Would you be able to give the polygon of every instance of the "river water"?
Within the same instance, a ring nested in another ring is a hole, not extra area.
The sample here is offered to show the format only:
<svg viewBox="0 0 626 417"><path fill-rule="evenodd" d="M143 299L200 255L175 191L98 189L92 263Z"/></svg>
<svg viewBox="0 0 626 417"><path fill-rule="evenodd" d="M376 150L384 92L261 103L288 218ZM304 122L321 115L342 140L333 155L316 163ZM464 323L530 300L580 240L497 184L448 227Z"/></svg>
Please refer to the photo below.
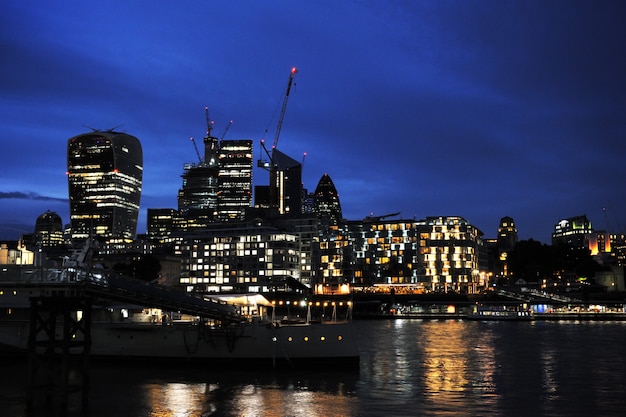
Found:
<svg viewBox="0 0 626 417"><path fill-rule="evenodd" d="M363 416L619 416L626 416L626 322L488 322L453 320L375 320L354 322L361 349L361 370L350 372L302 372L214 371L206 369L112 366L93 365L87 404L71 398L67 409L60 415L169 417L248 416ZM45 407L40 407L30 414L26 412L24 364L4 362L0 367L0 416L59 415L59 409L48 413Z"/></svg>

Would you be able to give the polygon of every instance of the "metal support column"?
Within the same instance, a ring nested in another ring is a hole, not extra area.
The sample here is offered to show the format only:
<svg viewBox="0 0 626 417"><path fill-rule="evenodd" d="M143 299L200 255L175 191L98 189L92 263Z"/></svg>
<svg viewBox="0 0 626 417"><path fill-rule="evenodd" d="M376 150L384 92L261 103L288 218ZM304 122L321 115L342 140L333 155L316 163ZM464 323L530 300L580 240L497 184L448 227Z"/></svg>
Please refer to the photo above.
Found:
<svg viewBox="0 0 626 417"><path fill-rule="evenodd" d="M63 293L30 298L30 331L28 343L28 373L27 406L31 411L36 405L36 401L44 397L46 409L67 410L71 394L80 393L80 408L86 412L89 381L89 356L91 345L91 320L92 300L88 298Z"/></svg>

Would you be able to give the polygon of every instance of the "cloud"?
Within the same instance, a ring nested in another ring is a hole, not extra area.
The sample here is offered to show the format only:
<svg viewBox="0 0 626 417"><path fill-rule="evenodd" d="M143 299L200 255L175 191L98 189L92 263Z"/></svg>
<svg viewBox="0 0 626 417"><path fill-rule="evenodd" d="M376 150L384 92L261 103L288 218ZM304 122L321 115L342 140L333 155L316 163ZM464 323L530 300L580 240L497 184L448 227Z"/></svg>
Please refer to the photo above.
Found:
<svg viewBox="0 0 626 417"><path fill-rule="evenodd" d="M13 199L26 200L45 201L49 201L67 203L70 201L66 198L62 198L43 196L32 192L28 193L13 191L15 192L0 192L0 199Z"/></svg>

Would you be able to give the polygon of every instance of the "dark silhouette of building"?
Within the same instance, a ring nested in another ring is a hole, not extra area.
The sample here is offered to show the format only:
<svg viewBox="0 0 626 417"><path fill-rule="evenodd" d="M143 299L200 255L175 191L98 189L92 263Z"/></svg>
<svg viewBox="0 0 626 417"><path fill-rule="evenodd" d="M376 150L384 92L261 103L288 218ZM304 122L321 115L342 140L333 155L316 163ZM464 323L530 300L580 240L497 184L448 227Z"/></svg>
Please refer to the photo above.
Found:
<svg viewBox="0 0 626 417"><path fill-rule="evenodd" d="M314 193L313 202L313 211L317 216L319 218L322 225L337 226L342 222L343 218L341 206L338 193L334 184L330 176L326 172L319 181Z"/></svg>
<svg viewBox="0 0 626 417"><path fill-rule="evenodd" d="M270 184L267 186L255 186L255 207L262 208L276 208L280 214L288 215L291 214L298 215L302 213L302 164L284 153L277 149L273 149L270 163L272 167L270 170Z"/></svg>
<svg viewBox="0 0 626 417"><path fill-rule="evenodd" d="M35 230L35 242L38 247L45 248L63 246L63 226L61 217L56 213L48 210L36 219Z"/></svg>
<svg viewBox="0 0 626 417"><path fill-rule="evenodd" d="M141 144L135 136L112 131L96 131L69 138L67 148L67 172L69 189L71 233L73 243L92 237L109 242L128 242L134 239L136 232L142 187L143 157Z"/></svg>

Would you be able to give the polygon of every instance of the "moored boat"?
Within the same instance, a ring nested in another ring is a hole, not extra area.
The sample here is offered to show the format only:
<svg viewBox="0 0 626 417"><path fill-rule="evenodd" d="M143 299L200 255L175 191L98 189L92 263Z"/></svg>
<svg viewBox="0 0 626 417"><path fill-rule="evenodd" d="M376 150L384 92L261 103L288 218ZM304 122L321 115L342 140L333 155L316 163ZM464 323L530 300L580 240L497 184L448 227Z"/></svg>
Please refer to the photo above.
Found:
<svg viewBox="0 0 626 417"><path fill-rule="evenodd" d="M466 316L467 319L476 320L497 320L522 321L533 320L534 316L532 310L518 306L486 305L475 305L472 309Z"/></svg>
<svg viewBox="0 0 626 417"><path fill-rule="evenodd" d="M195 322L162 324L129 322L93 322L91 328L91 342L90 353L92 358L200 362L226 366L295 367L330 365L341 367L356 367L360 360L351 322L343 322L286 324L265 322L259 320L215 327L203 322ZM27 352L29 334L29 320L2 320L0 324L0 345Z"/></svg>

